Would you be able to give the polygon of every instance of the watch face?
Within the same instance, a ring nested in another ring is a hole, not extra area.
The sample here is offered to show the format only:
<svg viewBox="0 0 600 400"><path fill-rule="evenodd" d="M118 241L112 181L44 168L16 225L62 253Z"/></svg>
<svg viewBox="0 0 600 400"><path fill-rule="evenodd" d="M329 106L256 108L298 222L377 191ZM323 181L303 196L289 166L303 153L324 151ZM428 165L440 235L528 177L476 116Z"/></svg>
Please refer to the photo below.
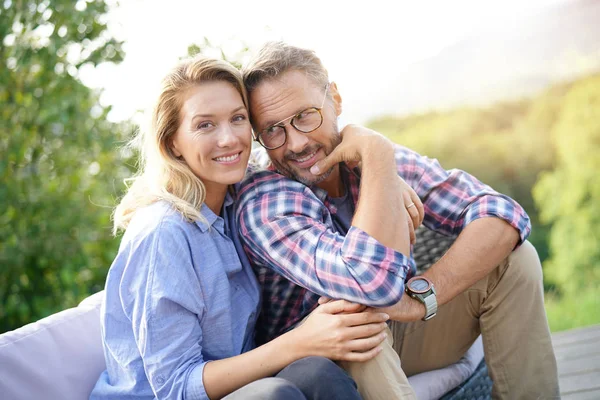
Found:
<svg viewBox="0 0 600 400"><path fill-rule="evenodd" d="M413 292L418 293L423 293L429 290L430 286L430 284L427 280L420 278L416 278L418 279L412 280L409 283L409 287Z"/></svg>

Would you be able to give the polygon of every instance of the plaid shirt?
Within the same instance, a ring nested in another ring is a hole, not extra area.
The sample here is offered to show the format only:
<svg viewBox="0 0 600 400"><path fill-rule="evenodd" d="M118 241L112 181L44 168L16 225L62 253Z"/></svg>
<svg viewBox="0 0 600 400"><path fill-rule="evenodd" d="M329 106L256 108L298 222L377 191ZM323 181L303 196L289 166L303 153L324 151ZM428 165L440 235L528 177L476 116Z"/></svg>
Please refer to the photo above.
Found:
<svg viewBox="0 0 600 400"><path fill-rule="evenodd" d="M241 184L238 201L239 227L245 250L254 268L262 288L262 311L257 326L257 343L265 343L289 329L316 307L319 296L342 299L377 307L392 305L399 301L404 291L404 282L412 276L416 270L414 260L386 247L360 229L352 226L348 232L336 232L333 219L337 210L330 202L326 192L318 187L309 187L281 175L271 169L267 170L251 171ZM457 236L468 223L480 218L493 216L503 219L519 231L522 243L530 233L530 221L522 207L510 198L495 191L462 170L444 170L437 161L420 155L404 147L396 146L396 161L398 173L415 191L423 202L425 211L424 226L446 235ZM348 198L357 203L360 185L359 170L344 175L351 194Z"/></svg>

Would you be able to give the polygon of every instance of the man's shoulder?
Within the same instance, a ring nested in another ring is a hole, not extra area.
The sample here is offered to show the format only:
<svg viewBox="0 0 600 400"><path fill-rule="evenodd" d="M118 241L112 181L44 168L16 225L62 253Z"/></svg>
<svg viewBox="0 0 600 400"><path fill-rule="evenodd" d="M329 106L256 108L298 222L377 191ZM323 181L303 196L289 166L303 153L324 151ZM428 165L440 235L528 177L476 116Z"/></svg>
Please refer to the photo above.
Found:
<svg viewBox="0 0 600 400"><path fill-rule="evenodd" d="M394 143L394 147L396 159L397 163L407 159L413 159L420 156L420 154L413 150L400 144Z"/></svg>
<svg viewBox="0 0 600 400"><path fill-rule="evenodd" d="M238 201L241 202L267 194L284 193L295 193L300 194L310 192L310 189L305 185L295 180L286 177L277 172L272 169L255 166L250 166L244 178L239 185L238 194Z"/></svg>

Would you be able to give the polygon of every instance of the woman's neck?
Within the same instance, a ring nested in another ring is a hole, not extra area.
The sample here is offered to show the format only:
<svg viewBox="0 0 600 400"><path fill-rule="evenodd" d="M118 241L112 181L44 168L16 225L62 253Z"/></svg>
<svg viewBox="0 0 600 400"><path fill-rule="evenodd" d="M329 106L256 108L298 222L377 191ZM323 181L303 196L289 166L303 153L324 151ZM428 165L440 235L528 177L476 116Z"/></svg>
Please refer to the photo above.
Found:
<svg viewBox="0 0 600 400"><path fill-rule="evenodd" d="M225 198L228 189L228 185L211 185L211 187L206 186L206 195L205 202L206 206L210 208L216 215L220 215L221 211Z"/></svg>

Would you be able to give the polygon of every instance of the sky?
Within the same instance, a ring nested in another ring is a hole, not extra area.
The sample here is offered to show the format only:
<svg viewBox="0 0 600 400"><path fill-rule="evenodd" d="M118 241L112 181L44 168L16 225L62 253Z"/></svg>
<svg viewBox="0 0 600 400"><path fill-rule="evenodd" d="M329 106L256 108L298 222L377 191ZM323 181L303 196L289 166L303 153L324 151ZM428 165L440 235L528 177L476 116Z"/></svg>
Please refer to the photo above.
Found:
<svg viewBox="0 0 600 400"><path fill-rule="evenodd" d="M102 65L92 70L82 71L81 78L86 85L102 90L101 103L113 107L109 118L114 121L133 118L136 112L149 108L161 78L179 58L186 55L187 48L190 44L203 42L205 38L231 56L235 56L245 44L254 52L267 40L282 40L291 44L315 50L328 70L331 80L336 82L344 101L344 116L352 122L362 123L382 113L374 106L373 99L404 67L437 54L460 39L491 27L509 30L516 19L566 0L513 0L489 1L485 0L421 1L392 0L346 1L308 0L300 2L263 0L255 1L187 1L121 0L112 3L109 19L109 31L119 39L124 40L125 60L117 65ZM378 73L370 73L374 66L378 67Z"/></svg>

